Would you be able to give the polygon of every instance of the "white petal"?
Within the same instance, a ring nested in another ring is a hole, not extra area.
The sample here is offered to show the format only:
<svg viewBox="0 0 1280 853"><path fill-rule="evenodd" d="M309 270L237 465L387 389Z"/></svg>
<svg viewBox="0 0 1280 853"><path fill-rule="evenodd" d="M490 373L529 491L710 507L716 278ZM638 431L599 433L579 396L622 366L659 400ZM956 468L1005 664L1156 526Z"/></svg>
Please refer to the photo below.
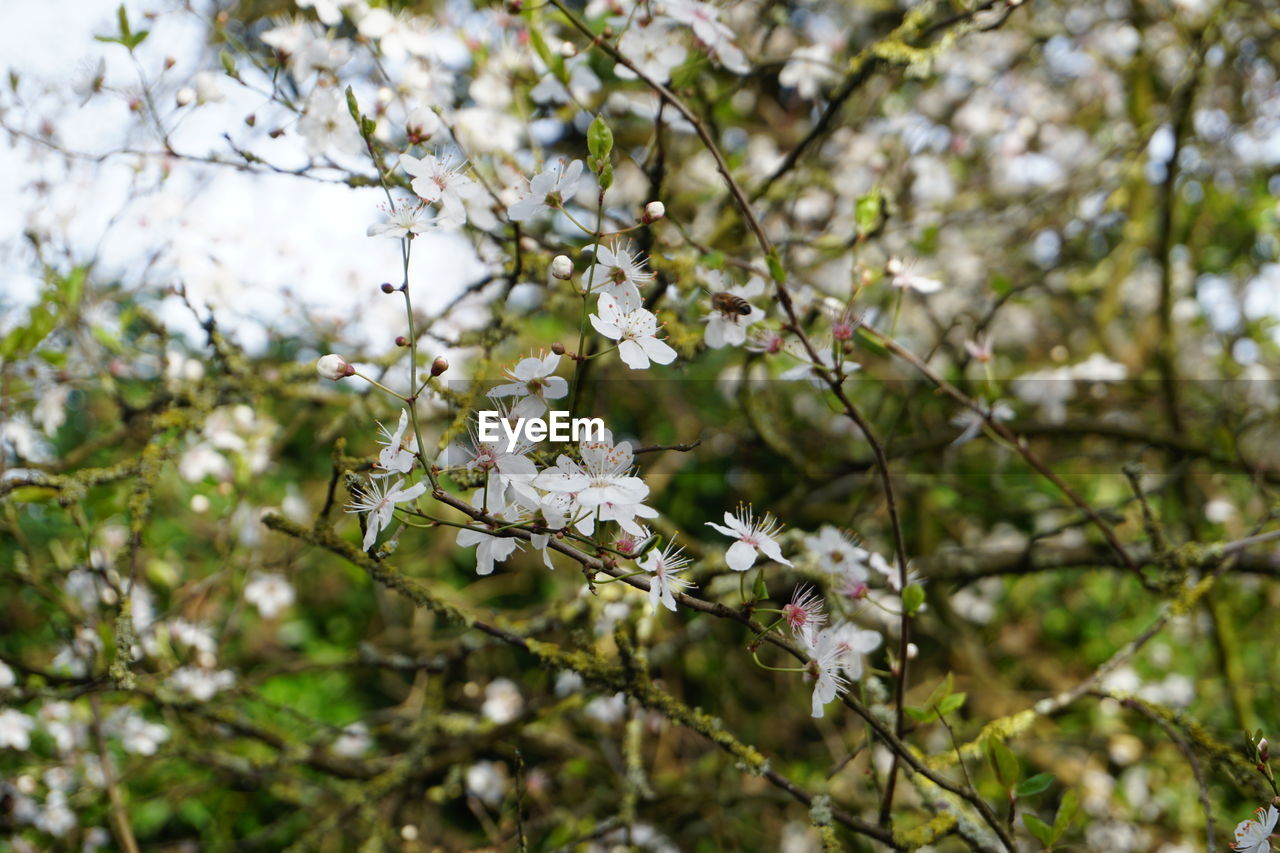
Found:
<svg viewBox="0 0 1280 853"><path fill-rule="evenodd" d="M729 568L735 571L746 571L753 565L756 559L756 552L754 547L742 541L737 541L726 552L725 558Z"/></svg>
<svg viewBox="0 0 1280 853"><path fill-rule="evenodd" d="M632 369L647 369L649 365L649 360L643 348L635 340L625 340L620 343L618 350L620 359Z"/></svg>

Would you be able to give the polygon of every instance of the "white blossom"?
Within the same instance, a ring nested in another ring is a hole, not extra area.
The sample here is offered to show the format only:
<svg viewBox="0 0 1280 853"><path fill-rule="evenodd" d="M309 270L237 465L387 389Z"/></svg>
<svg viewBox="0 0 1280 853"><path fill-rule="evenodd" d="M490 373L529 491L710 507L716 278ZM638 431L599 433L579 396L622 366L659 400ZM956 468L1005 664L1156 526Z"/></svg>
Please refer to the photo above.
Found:
<svg viewBox="0 0 1280 853"><path fill-rule="evenodd" d="M513 221L525 221L543 212L557 209L573 197L577 190L583 171L583 161L574 160L566 166L562 159L552 164L531 179L527 190L518 201L508 206L508 217Z"/></svg>
<svg viewBox="0 0 1280 853"><path fill-rule="evenodd" d="M505 371L512 382L497 386L489 392L489 396L497 398L508 397L527 398L540 402L539 412L544 411L548 408L547 401L564 398L568 393L568 383L564 378L554 375L560 361L560 356L554 353L541 356L530 356L520 360L514 368Z"/></svg>
<svg viewBox="0 0 1280 853"><path fill-rule="evenodd" d="M499 725L511 722L517 718L523 709L524 701L516 683L506 678L498 678L486 685L484 701L480 712L489 720Z"/></svg>
<svg viewBox="0 0 1280 853"><path fill-rule="evenodd" d="M426 202L440 205L442 220L455 224L463 224L466 220L465 200L475 197L481 188L475 181L464 174L465 163L454 166L450 159L443 160L429 153L420 159L407 154L401 154L399 160L400 166L413 177L411 184L413 191Z"/></svg>
<svg viewBox="0 0 1280 853"><path fill-rule="evenodd" d="M687 56L687 49L676 40L671 27L659 21L654 21L645 26L635 25L629 27L618 41L618 50L634 64L640 73L657 83L668 82L672 70L683 63ZM622 63L616 63L615 72L621 79L636 79L636 73Z"/></svg>
<svg viewBox="0 0 1280 853"><path fill-rule="evenodd" d="M483 528L468 526L458 530L456 542L460 547L476 546L477 574L483 576L491 574L497 562L503 562L519 549L521 540L513 537L496 536ZM495 496L495 490L491 487L488 491L489 498L485 500L486 489L477 490L473 498L473 506L482 507L487 503L486 514L500 522L517 523L523 520L523 511L518 507L503 503L500 497Z"/></svg>
<svg viewBox="0 0 1280 853"><path fill-rule="evenodd" d="M427 208L423 204L411 202L403 202L391 207L387 212L385 221L371 225L367 228L367 237L382 236L390 238L401 239L431 231L437 226L437 219L427 217Z"/></svg>
<svg viewBox="0 0 1280 853"><path fill-rule="evenodd" d="M1269 839L1275 830L1277 822L1280 821L1280 811L1273 805L1268 805L1265 810L1261 807L1256 810L1254 818L1240 822L1235 828L1232 849L1244 853L1268 853L1272 850Z"/></svg>
<svg viewBox="0 0 1280 853"><path fill-rule="evenodd" d="M35 727L35 721L27 715L15 709L0 710L0 748L7 748L24 751L30 747L30 733Z"/></svg>
<svg viewBox="0 0 1280 853"><path fill-rule="evenodd" d="M808 648L810 659L807 676L815 681L812 697L811 715L816 718L823 718L825 705L847 690L848 684L843 673L842 660L843 654L835 628L826 628L812 635Z"/></svg>
<svg viewBox="0 0 1280 853"><path fill-rule="evenodd" d="M675 546L674 539L661 550L654 548L636 563L652 576L649 579L649 599L652 610L656 613L659 604L674 612L676 608L675 591L694 586L692 582L676 576L688 566L690 559L683 555L683 548Z"/></svg>
<svg viewBox="0 0 1280 853"><path fill-rule="evenodd" d="M607 294L617 301L620 310L625 314L642 307L642 302L639 288L653 280L654 274L644 268L644 262L639 256L632 253L627 245L616 243L612 246L598 245L596 249L594 265L587 272L585 280L591 283L591 293Z"/></svg>
<svg viewBox="0 0 1280 853"><path fill-rule="evenodd" d="M394 432L379 424L379 430L384 438L378 441L384 445L374 466L376 472L372 477L385 477L395 474L408 474L412 469L416 460L417 443L416 436L407 432L409 421L409 409L402 409L397 426Z"/></svg>
<svg viewBox="0 0 1280 853"><path fill-rule="evenodd" d="M619 357L632 369L647 369L651 362L664 365L673 361L678 353L666 343L657 338L658 324L655 315L641 307L626 312L609 293L603 293L599 298L596 314L592 314L589 318L594 328L605 337L618 342Z"/></svg>
<svg viewBox="0 0 1280 853"><path fill-rule="evenodd" d="M782 526L768 513L756 521L751 506L739 505L736 515L724 512L724 526L711 522L705 524L736 541L727 550L725 557L727 565L735 571L747 571L755 562L758 550L771 560L789 566L794 565L783 556L780 548L774 537L781 532Z"/></svg>
<svg viewBox="0 0 1280 853"><path fill-rule="evenodd" d="M356 492L346 509L347 513L367 513L366 530L362 546L367 551L375 544L379 531L385 529L391 522L397 504L414 500L426 491L426 482L420 482L408 487L403 487L403 480L399 480L391 487L389 478L376 478L370 480L367 487L362 488Z"/></svg>
<svg viewBox="0 0 1280 853"><path fill-rule="evenodd" d="M292 605L295 599L294 587L279 573L258 573L245 585L244 592L245 599L256 607L264 619L272 619L282 611Z"/></svg>

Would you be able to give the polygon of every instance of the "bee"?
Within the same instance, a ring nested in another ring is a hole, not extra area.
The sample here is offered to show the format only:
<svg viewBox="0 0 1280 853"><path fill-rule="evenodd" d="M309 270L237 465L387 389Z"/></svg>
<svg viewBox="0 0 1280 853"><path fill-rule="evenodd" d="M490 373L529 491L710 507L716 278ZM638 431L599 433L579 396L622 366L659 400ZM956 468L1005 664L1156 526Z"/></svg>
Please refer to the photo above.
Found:
<svg viewBox="0 0 1280 853"><path fill-rule="evenodd" d="M712 308L728 318L739 316L744 317L750 315L753 309L750 303L742 297L726 292L711 293Z"/></svg>

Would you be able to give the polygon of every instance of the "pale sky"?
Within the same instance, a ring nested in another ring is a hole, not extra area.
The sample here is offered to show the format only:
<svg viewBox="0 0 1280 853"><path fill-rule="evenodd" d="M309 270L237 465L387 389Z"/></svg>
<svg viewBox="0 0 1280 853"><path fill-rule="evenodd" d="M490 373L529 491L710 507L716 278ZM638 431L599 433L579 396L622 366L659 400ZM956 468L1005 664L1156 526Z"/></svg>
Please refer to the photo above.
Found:
<svg viewBox="0 0 1280 853"><path fill-rule="evenodd" d="M264 340L261 324L284 322L304 304L314 314L353 321L357 340L376 352L388 348L405 323L400 300L379 293L379 282L400 279L399 241L365 236L366 227L380 218L383 193L279 175L246 175L225 167L196 167L180 162L159 189L128 202L136 157L113 157L100 164L81 160L65 170L60 158L32 158L27 142L16 147L0 146L0 296L5 304L32 297L40 283L32 277L33 256L20 235L30 222L54 223L53 232L66 234L76 262L98 256L103 281L117 275L133 285L143 276L154 285L182 280L198 301L212 303L225 324L250 348ZM20 103L7 91L0 96L5 124L35 132L41 119L51 119L63 148L94 155L124 147L155 151L159 142L141 132L123 94L98 95L84 107L72 87L90 78L101 57L105 62L107 88L138 90L138 74L123 47L94 41L93 35L116 33L116 0L3 0L0 4L0 66L21 73ZM171 93L200 69L219 66L201 44L203 25L171 1L128 3L134 30L150 26L152 34L137 53L148 76L159 73L166 55L178 60L159 90L158 109L167 119L175 149L187 154L230 153L220 134L230 131L239 143L253 134L242 122L247 113L269 114L264 98L223 77L219 82L227 100L192 111L178 124ZM483 273L468 244L459 237L430 235L415 242L414 302L426 310L443 305L460 287ZM303 163L301 140L291 133L279 140L254 140L252 150L287 168ZM190 331L195 327L176 299L168 299L161 315L170 325ZM40 179L53 185L49 203L39 203L30 185ZM146 23L144 11L170 10Z"/></svg>

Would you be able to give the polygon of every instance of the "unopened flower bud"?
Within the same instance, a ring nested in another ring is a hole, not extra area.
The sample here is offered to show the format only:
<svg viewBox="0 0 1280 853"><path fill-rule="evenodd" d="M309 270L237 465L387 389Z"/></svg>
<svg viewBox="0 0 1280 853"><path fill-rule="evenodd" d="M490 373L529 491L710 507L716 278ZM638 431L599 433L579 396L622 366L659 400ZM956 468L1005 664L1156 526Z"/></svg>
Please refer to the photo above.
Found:
<svg viewBox="0 0 1280 853"><path fill-rule="evenodd" d="M396 346L401 347L407 347L409 343L407 337L402 335L396 337L395 342Z"/></svg>
<svg viewBox="0 0 1280 853"><path fill-rule="evenodd" d="M181 87L175 94L175 101L178 107L185 107L194 101L196 97L195 91L190 87Z"/></svg>
<svg viewBox="0 0 1280 853"><path fill-rule="evenodd" d="M899 275L902 271L903 267L902 262L898 257L892 257L886 262L885 269L886 273L892 276Z"/></svg>
<svg viewBox="0 0 1280 853"><path fill-rule="evenodd" d="M559 53L564 58L573 58L577 53L577 48L571 41L563 41L559 47Z"/></svg>
<svg viewBox="0 0 1280 853"><path fill-rule="evenodd" d="M551 350L554 354L559 355L564 355L566 350L563 344L557 341L551 345Z"/></svg>
<svg viewBox="0 0 1280 853"><path fill-rule="evenodd" d="M327 354L319 359L316 364L317 373L323 378L336 381L354 374L356 370L339 355L335 354Z"/></svg>
<svg viewBox="0 0 1280 853"><path fill-rule="evenodd" d="M449 362L443 356L439 356L433 361L430 372L433 377L437 377L446 372L449 366Z"/></svg>
<svg viewBox="0 0 1280 853"><path fill-rule="evenodd" d="M665 205L659 201L652 201L645 205L643 212L642 220L645 224L649 224L665 217Z"/></svg>
<svg viewBox="0 0 1280 853"><path fill-rule="evenodd" d="M390 294L394 292L395 288L392 284L388 282L383 282L380 287L381 291L386 294Z"/></svg>
<svg viewBox="0 0 1280 853"><path fill-rule="evenodd" d="M1258 745L1259 756L1262 762L1267 762L1269 759L1269 743L1265 737L1258 741Z"/></svg>
<svg viewBox="0 0 1280 853"><path fill-rule="evenodd" d="M550 271L552 276L560 280L568 280L573 276L574 270L574 266L572 260L565 255L556 255L550 263Z"/></svg>

